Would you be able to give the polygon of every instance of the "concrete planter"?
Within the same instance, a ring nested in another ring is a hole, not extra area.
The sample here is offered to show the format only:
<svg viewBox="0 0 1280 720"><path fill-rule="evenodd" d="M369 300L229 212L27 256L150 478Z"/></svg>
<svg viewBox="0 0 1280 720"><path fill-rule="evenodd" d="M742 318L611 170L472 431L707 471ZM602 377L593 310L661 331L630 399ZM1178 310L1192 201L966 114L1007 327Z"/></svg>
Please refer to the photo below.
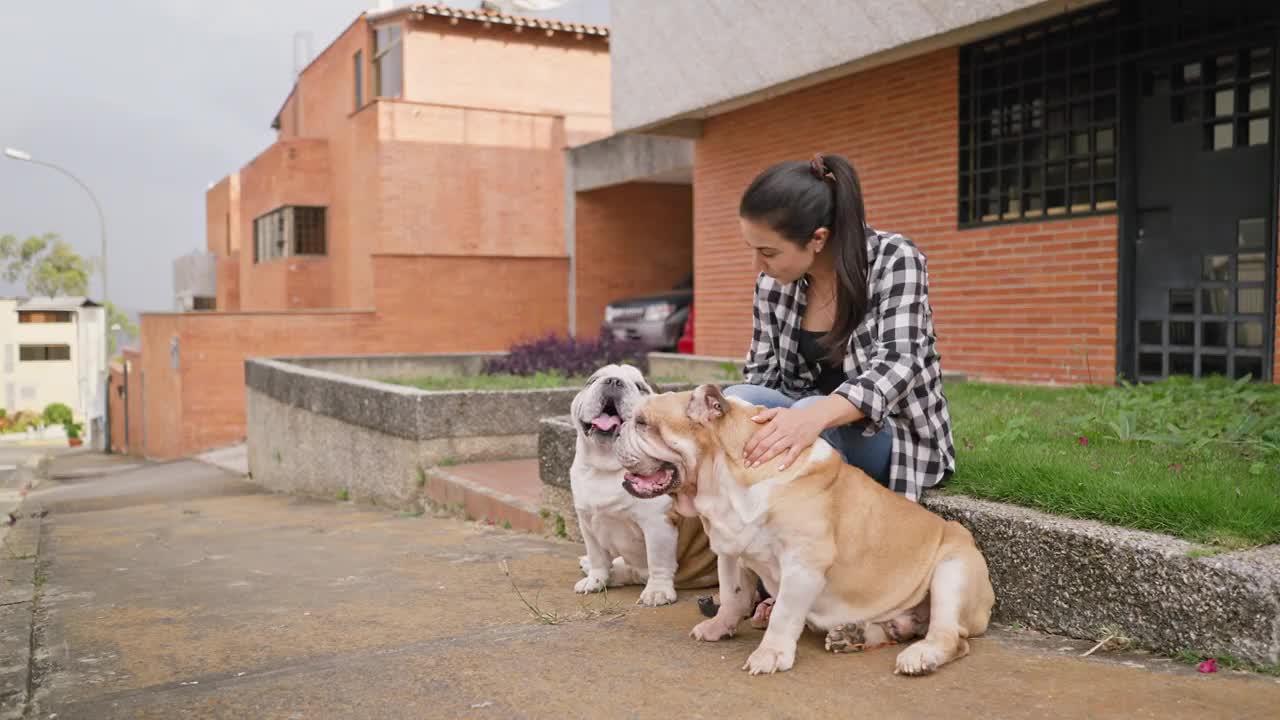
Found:
<svg viewBox="0 0 1280 720"><path fill-rule="evenodd" d="M1195 544L1172 537L1055 516L1020 507L929 491L921 504L942 516L969 527L987 559L997 598L995 619L1004 623L1018 622L1037 629L1081 638L1102 639L1104 628L1123 634L1145 647L1170 654L1189 649L1205 655L1229 654L1260 665L1280 664L1280 546L1194 558ZM574 455L575 431L567 417L543 419L538 443L545 509L565 517L567 535L578 538L567 474Z"/></svg>
<svg viewBox="0 0 1280 720"><path fill-rule="evenodd" d="M253 480L273 490L327 497L342 497L400 508L412 507L428 481L428 470L438 465L536 457L539 418L566 414L579 387L533 390L492 391L474 390L429 391L381 382L368 378L474 374L488 354L468 355L382 356L338 358L250 359L245 363L248 466Z"/></svg>

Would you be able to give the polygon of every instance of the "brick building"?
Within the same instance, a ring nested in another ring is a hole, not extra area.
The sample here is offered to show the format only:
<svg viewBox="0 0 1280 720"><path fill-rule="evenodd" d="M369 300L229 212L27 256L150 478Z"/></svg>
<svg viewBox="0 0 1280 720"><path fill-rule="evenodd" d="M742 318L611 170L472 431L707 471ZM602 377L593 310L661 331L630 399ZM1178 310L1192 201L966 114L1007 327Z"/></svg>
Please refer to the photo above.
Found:
<svg viewBox="0 0 1280 720"><path fill-rule="evenodd" d="M252 356L501 350L522 337L569 329L570 254L565 246L565 149L611 133L608 30L599 27L430 5L411 5L361 15L304 69L273 119L277 140L243 167L210 187L206 195L207 233L205 252L175 263L175 295L180 312L143 314L140 351L113 368L112 414L120 419L116 447L156 458L176 457L237 441L244 435L243 360Z"/></svg>
<svg viewBox="0 0 1280 720"><path fill-rule="evenodd" d="M624 139L693 144L686 168L691 182L697 354L743 357L750 337L753 269L735 225L738 199L754 174L780 159L807 159L814 151L847 154L861 174L869 224L909 236L928 256L935 321L945 370L991 380L1044 383L1108 383L1115 379L1214 374L1276 379L1276 255L1275 50L1280 4L1226 0L1079 2L906 0L858 3L808 0L802 6L759 0L691 3L680 0L613 3L613 121L618 135L595 145L621 147ZM631 167L609 179L617 206L627 205L625 183L650 171L621 152L579 155L579 175Z"/></svg>

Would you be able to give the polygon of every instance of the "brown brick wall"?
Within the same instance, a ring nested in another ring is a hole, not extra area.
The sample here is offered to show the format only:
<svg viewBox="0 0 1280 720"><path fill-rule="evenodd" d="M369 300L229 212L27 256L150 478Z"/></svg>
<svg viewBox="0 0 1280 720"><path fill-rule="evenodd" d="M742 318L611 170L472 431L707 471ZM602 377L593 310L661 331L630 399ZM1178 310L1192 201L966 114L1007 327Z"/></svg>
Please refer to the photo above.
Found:
<svg viewBox="0 0 1280 720"><path fill-rule="evenodd" d="M216 288L217 292L216 309L231 312L239 311L241 307L240 298L240 252L238 249L229 256L219 256L217 263L217 273Z"/></svg>
<svg viewBox="0 0 1280 720"><path fill-rule="evenodd" d="M143 314L142 324L146 417L146 456L169 459L240 441L244 433L244 359L257 356L489 351L506 349L513 341L566 330L567 259L562 257L536 258L492 258L413 256L375 256L378 312L310 311L246 313ZM169 338L179 337L179 370L170 367Z"/></svg>
<svg viewBox="0 0 1280 720"><path fill-rule="evenodd" d="M279 142L271 146L240 171L241 193L240 236L246 239L244 251L240 253L240 307L245 310L281 310L300 305L292 301L299 293L291 292L289 263L300 259L288 258L254 263L254 220L264 214L285 205L329 206L332 198L332 178L327 141L322 139L299 139ZM317 271L309 275L325 288L320 293L329 301L332 284L331 273ZM313 294L300 293L309 298Z"/></svg>
<svg viewBox="0 0 1280 720"><path fill-rule="evenodd" d="M239 173L233 173L220 181L206 192L206 251L224 256L239 248L241 231L238 222L240 216L239 197Z"/></svg>
<svg viewBox="0 0 1280 720"><path fill-rule="evenodd" d="M603 320L605 306L612 300L635 295L669 290L693 269L693 207L691 186L653 183L629 183L577 194L575 206L576 304L576 334L591 336L597 333Z"/></svg>
<svg viewBox="0 0 1280 720"><path fill-rule="evenodd" d="M377 252L537 256L563 253L564 162L559 150L564 143L562 119L547 116L383 102L380 106L379 184L381 209Z"/></svg>
<svg viewBox="0 0 1280 720"><path fill-rule="evenodd" d="M470 352L504 350L514 341L567 330L567 284L568 260L562 257L375 256L376 304L381 342L394 343L400 352Z"/></svg>
<svg viewBox="0 0 1280 720"><path fill-rule="evenodd" d="M473 22L450 25L447 19L431 17L408 23L409 32L405 36L405 98L414 101L565 116L569 145L578 145L611 133L611 68L607 41L590 35L578 40L572 33L556 32L549 37L544 32L530 29L518 34L512 26L496 25L486 28Z"/></svg>
<svg viewBox="0 0 1280 720"><path fill-rule="evenodd" d="M878 229L904 233L928 256L932 303L944 369L986 379L1025 382L1112 382L1116 365L1117 228L1114 215L957 231L957 51L952 48L896 63L779 97L708 120L695 153L694 224L697 292L695 330L698 353L743 357L751 335L752 261L739 236L736 213L740 195L755 174L777 160L809 158L814 151L844 154L854 161L862 182L869 223Z"/></svg>

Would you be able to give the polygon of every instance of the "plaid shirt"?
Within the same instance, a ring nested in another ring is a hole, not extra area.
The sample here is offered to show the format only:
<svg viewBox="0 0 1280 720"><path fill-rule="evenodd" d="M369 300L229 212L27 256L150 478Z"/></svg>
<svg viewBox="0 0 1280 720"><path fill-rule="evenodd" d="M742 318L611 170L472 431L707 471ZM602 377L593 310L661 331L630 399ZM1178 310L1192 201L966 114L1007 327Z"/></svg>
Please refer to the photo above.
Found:
<svg viewBox="0 0 1280 720"><path fill-rule="evenodd" d="M935 486L955 465L955 454L927 290L926 258L905 236L868 229L869 291L868 312L850 339L842 364L847 380L834 391L857 407L878 430L886 421L892 425L893 443L890 470L890 488L916 502L924 488ZM806 305L807 278L783 285L762 272L757 279L753 316L753 337L744 368L745 382L777 389L795 400L813 394L820 367L808 363L799 352L799 334Z"/></svg>

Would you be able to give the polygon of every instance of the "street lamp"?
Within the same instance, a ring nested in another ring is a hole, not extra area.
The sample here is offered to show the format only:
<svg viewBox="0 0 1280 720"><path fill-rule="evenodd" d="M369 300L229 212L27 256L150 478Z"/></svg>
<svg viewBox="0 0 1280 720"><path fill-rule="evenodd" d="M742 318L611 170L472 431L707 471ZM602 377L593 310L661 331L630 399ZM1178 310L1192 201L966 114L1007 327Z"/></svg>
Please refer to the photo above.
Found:
<svg viewBox="0 0 1280 720"><path fill-rule="evenodd" d="M103 403L102 414L103 422L104 450L110 453L110 424L107 417L109 410L109 400L106 393L108 370L110 359L108 355L109 341L108 336L110 331L105 329L109 321L107 267L107 238L104 214L97 198L90 188L69 170L55 164L35 159L28 152L7 146L3 151L4 155L11 159L43 166L59 172L70 178L88 194L94 205L98 215L101 239L101 258L102 304L104 311L103 325L104 329L102 350L103 356L100 379L103 390Z"/></svg>
<svg viewBox="0 0 1280 720"><path fill-rule="evenodd" d="M105 221L101 206L97 198L89 187L76 176L64 168L55 164L35 159L27 152L14 148L6 147L3 152L8 158L19 161L27 162L47 167L62 173L71 179L87 193L92 201L98 214L101 238L101 276L103 293L102 297L104 308L109 297L107 283L107 239Z"/></svg>

